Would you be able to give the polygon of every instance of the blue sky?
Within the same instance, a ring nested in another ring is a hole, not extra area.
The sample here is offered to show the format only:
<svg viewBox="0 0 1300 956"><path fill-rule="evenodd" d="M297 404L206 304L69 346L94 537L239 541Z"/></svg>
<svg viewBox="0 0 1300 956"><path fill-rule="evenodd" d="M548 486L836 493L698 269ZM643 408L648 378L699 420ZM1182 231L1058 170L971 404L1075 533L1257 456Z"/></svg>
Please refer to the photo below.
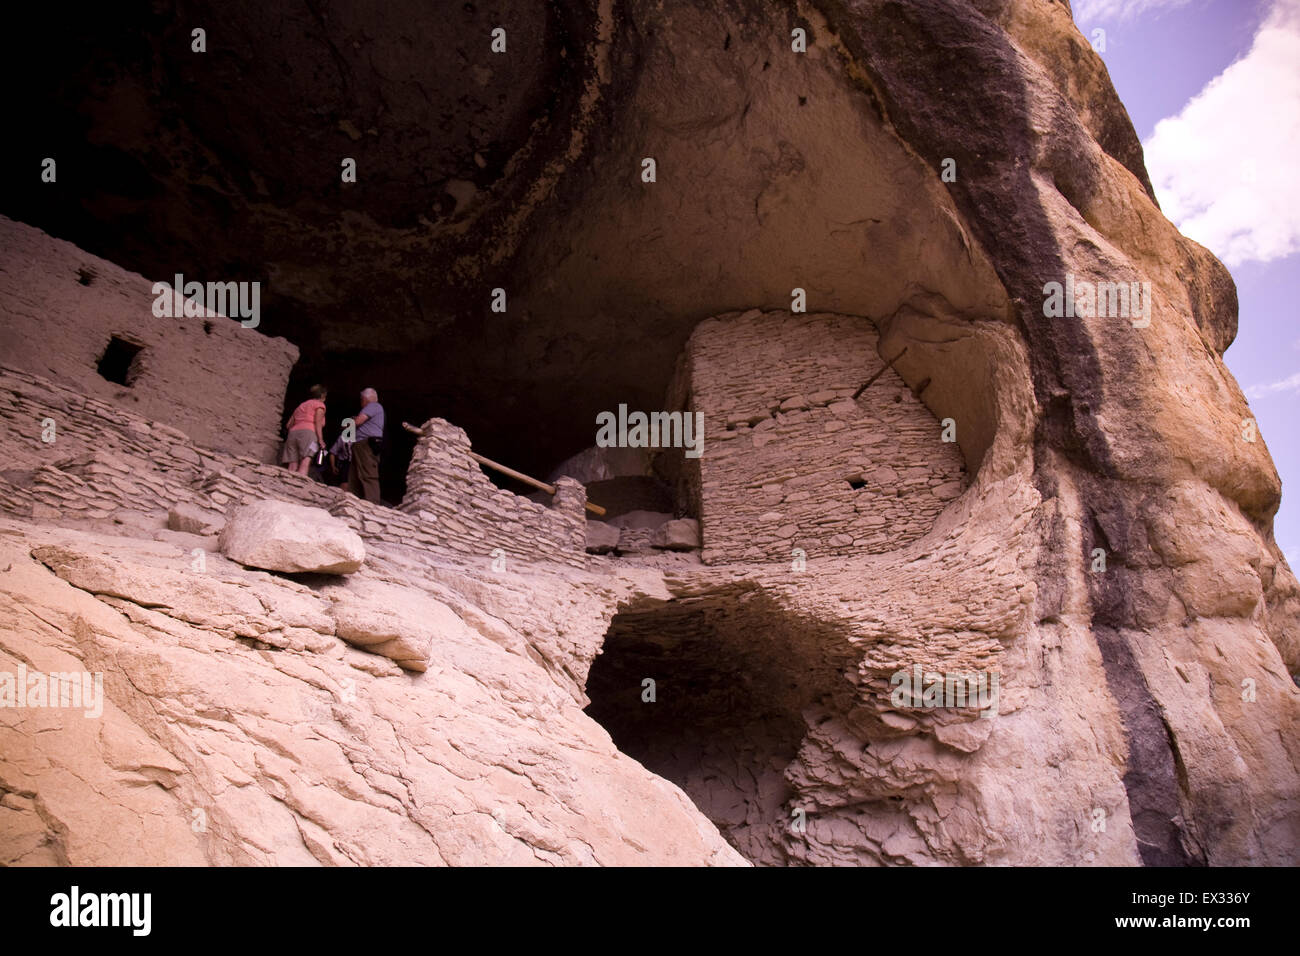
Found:
<svg viewBox="0 0 1300 956"><path fill-rule="evenodd" d="M1104 29L1105 51L1100 53L1144 145L1148 170L1165 214L1187 235L1211 249L1228 267L1236 281L1240 307L1239 333L1224 359L1246 393L1283 482L1282 505L1275 523L1276 537L1294 570L1300 566L1300 442L1291 420L1300 403L1300 326L1295 305L1300 301L1300 184L1296 163L1300 150L1300 0L1073 0L1075 22L1087 38Z"/></svg>

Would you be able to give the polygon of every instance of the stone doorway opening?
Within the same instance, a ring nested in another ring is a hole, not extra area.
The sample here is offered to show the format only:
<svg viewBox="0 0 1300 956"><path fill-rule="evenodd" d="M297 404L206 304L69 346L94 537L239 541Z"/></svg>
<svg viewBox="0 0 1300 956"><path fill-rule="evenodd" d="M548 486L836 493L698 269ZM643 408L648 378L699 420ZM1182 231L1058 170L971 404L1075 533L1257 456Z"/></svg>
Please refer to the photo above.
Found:
<svg viewBox="0 0 1300 956"><path fill-rule="evenodd" d="M797 758L808 727L806 713L847 712L854 699L853 668L844 634L824 623L799 617L756 585L731 585L708 593L624 609L612 619L601 653L590 668L586 689L591 702L585 711L608 731L618 748L651 771L679 785L736 849L757 865L781 865L791 861L786 849L796 818L797 795L786 780L786 770Z"/></svg>

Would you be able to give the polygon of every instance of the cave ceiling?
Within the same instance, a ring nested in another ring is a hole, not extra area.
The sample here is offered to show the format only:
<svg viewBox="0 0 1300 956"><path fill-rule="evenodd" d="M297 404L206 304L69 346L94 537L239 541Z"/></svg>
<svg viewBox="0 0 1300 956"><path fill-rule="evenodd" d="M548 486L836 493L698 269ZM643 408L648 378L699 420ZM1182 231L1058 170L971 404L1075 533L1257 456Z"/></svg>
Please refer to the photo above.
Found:
<svg viewBox="0 0 1300 956"><path fill-rule="evenodd" d="M936 299L959 315L1006 314L1008 294L933 170L898 135L828 19L809 6L757 0L672 8L641 2L485 3L200 2L88 9L79 17L39 8L7 40L25 54L9 63L11 83L33 92L18 103L17 127L41 131L25 139L15 161L59 156L58 191L4 187L1 211L154 279L255 280L262 282L262 332L289 337L302 351L286 402L317 380L341 396L374 384L395 418L418 421L437 414L464 426L482 452L541 473L591 443L595 413L619 405L658 407L690 330L704 318L731 309L789 309L792 289L806 289L810 309L882 319L918 296ZM806 55L790 49L794 27L809 35ZM506 28L506 52L492 51L492 30ZM494 289L505 290L506 312L491 311ZM656 161L656 182L641 179L646 157ZM343 182L341 167L355 159L356 183ZM203 29L205 51L194 51L193 30Z"/></svg>

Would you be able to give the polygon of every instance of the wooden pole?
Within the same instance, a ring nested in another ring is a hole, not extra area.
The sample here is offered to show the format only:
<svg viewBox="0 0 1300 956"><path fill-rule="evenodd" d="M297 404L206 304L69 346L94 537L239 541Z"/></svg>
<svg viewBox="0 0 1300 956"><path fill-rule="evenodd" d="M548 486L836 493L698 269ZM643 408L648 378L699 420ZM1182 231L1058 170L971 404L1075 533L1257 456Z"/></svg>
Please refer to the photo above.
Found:
<svg viewBox="0 0 1300 956"><path fill-rule="evenodd" d="M526 484L553 495L557 493L556 487L552 485L533 478L478 454L471 450L469 454L471 458L480 464L487 466L518 480Z"/></svg>
<svg viewBox="0 0 1300 956"><path fill-rule="evenodd" d="M556 487L531 477L476 453L471 450L469 454L472 459L480 464L494 469L526 484L548 493L553 496L557 493ZM606 509L587 501L586 508L593 513L602 516L606 515ZM405 422L401 423L405 429L417 435L423 435L422 429Z"/></svg>
<svg viewBox="0 0 1300 956"><path fill-rule="evenodd" d="M878 378L888 369L892 367L894 363L906 353L907 347L905 346L894 358L890 360L852 395L852 400L856 401L863 392Z"/></svg>

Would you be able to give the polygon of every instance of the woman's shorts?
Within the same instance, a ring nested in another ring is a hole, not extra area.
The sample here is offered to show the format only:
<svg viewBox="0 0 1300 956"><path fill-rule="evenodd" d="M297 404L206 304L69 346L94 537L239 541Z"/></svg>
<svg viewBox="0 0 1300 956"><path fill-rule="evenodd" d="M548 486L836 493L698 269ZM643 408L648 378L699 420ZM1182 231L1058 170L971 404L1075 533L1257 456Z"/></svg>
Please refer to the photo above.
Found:
<svg viewBox="0 0 1300 956"><path fill-rule="evenodd" d="M290 432L284 444L280 460L285 464L295 464L313 455L317 449L315 431L307 429L298 429Z"/></svg>

